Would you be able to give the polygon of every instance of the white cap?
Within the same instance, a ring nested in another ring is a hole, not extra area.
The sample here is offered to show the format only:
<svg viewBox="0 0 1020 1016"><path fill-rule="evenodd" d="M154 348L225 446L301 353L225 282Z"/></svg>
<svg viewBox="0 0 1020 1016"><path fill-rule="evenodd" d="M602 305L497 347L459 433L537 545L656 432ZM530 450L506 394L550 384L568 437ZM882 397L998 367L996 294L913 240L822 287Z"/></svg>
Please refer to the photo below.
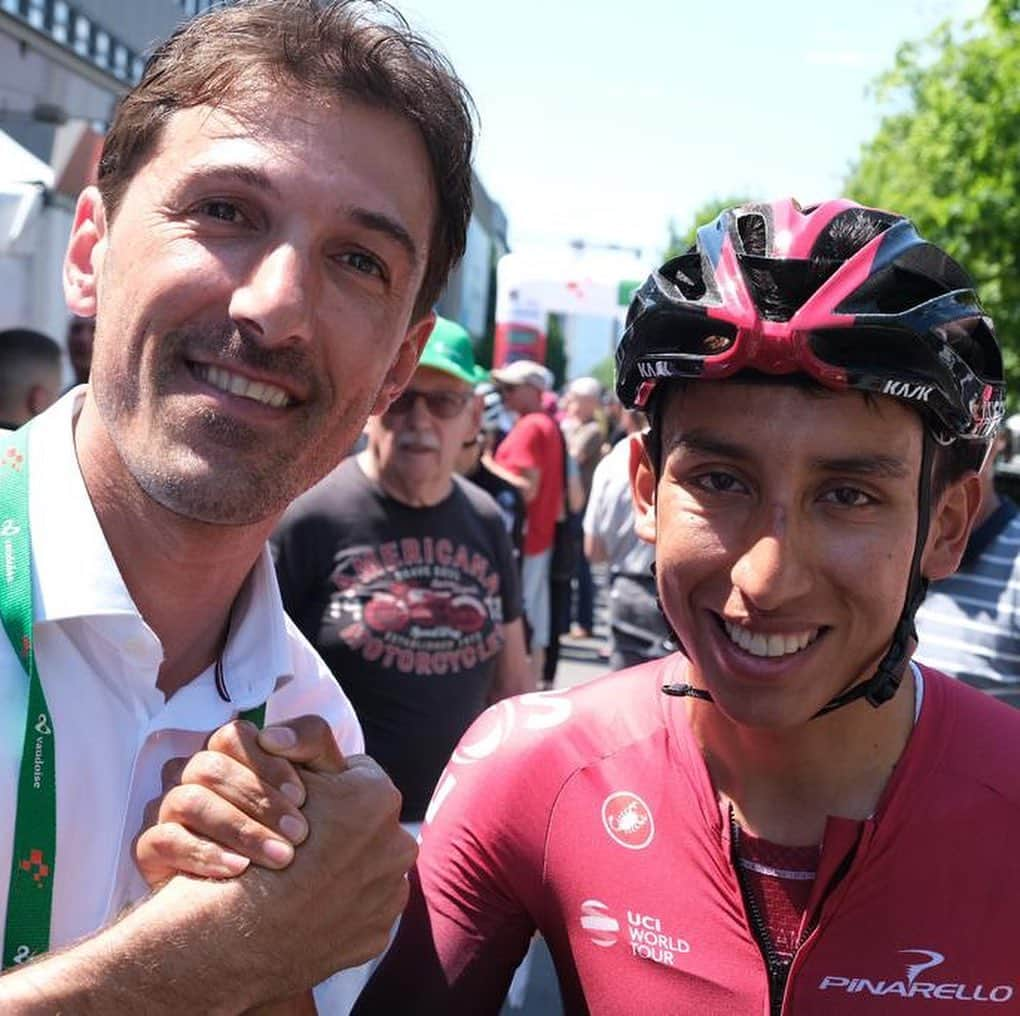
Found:
<svg viewBox="0 0 1020 1016"><path fill-rule="evenodd" d="M546 391L548 388L546 368L536 362L528 360L518 360L504 367L493 369L490 373L491 378L498 383L510 386L530 385L541 391Z"/></svg>
<svg viewBox="0 0 1020 1016"><path fill-rule="evenodd" d="M596 378L589 376L584 376L571 381L568 388L569 393L577 396L597 399L601 399L603 393L602 386Z"/></svg>

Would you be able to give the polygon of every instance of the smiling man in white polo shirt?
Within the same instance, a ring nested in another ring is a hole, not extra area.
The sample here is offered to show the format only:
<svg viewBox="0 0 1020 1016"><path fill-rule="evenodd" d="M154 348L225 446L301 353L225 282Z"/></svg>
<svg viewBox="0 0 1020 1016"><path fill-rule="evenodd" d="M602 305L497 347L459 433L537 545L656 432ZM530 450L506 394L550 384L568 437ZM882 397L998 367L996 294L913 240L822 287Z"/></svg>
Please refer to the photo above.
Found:
<svg viewBox="0 0 1020 1016"><path fill-rule="evenodd" d="M470 207L471 125L466 94L442 58L412 35L395 11L347 2L252 0L198 18L155 52L138 87L123 101L104 145L98 184L80 197L65 265L65 294L74 314L97 319L91 380L0 447L0 601L7 637L0 646L0 858L0 902L6 906L0 1009L19 1012L236 1012L302 992L331 971L363 961L381 949L402 901L414 844L398 827L399 797L374 763L360 756L361 735L349 706L325 667L284 615L264 541L288 502L330 470L354 442L368 414L383 412L408 380L433 323L431 306L462 249ZM216 853L227 882L175 878L118 921L122 910L146 894L131 853L147 804L185 769L186 792L168 795L159 813L169 874L198 842L181 821L191 807L227 827L263 799L255 867L228 849ZM272 725L259 736L237 716Z"/></svg>

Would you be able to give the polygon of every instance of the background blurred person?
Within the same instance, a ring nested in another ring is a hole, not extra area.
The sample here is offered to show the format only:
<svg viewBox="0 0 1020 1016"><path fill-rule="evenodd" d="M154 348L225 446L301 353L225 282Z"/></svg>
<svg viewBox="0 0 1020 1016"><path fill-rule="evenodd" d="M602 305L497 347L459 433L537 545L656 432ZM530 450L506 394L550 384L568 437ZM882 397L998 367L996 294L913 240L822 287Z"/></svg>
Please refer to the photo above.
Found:
<svg viewBox="0 0 1020 1016"><path fill-rule="evenodd" d="M599 462L594 475L591 494L583 520L585 551L591 563L607 562L609 570L610 669L618 670L664 656L676 648L669 640L670 633L658 605L653 574L654 546L640 539L635 532L630 477L631 442L641 438L633 437L616 444L608 455ZM642 424L641 413L625 410L621 422L636 435Z"/></svg>
<svg viewBox="0 0 1020 1016"><path fill-rule="evenodd" d="M981 496L979 512L957 572L931 585L917 615L918 644L916 658L1014 705L1020 705L1020 598L1018 564L1020 557L1020 518L1015 501L995 489L995 464L999 457L1008 453L1009 431L1002 427L980 472ZM971 466L976 469L982 466L979 449Z"/></svg>
<svg viewBox="0 0 1020 1016"><path fill-rule="evenodd" d="M591 638L594 622L594 588L590 566L584 551L581 520L590 495L593 475L601 457L605 435L601 421L596 417L602 402L602 385L593 377L580 377L571 382L567 391L566 416L561 425L567 441L568 454L577 466L581 489L581 505L569 513L570 534L575 543L573 577L576 584L576 597L573 602L573 625L570 633L576 638Z"/></svg>
<svg viewBox="0 0 1020 1016"><path fill-rule="evenodd" d="M464 443L478 432L480 404L472 394L477 373L469 336L460 326L440 318L407 390L383 414L368 421L368 448L348 460L289 509L274 537L281 593L288 613L318 650L354 706L365 734L366 749L383 767L403 795L402 822L419 823L440 774L461 734L490 701L534 689L525 652L518 571L500 510L489 495L453 472Z"/></svg>
<svg viewBox="0 0 1020 1016"><path fill-rule="evenodd" d="M526 508L522 494L512 482L514 478L494 462L491 453L503 436L504 408L498 390L489 382L483 382L476 386L475 394L480 403L481 418L478 433L463 444L456 463L456 471L488 493L500 509L516 560L520 566L522 554Z"/></svg>
<svg viewBox="0 0 1020 1016"><path fill-rule="evenodd" d="M60 392L62 351L54 340L34 330L18 328L0 332L0 429L15 430L52 404Z"/></svg>
<svg viewBox="0 0 1020 1016"><path fill-rule="evenodd" d="M547 398L543 398L543 409L559 425L563 456L563 504L555 525L552 550L549 567L549 640L542 666L541 688L547 690L554 686L558 668L562 637L569 632L571 620L572 590L575 576L577 558L582 552L579 537L580 514L583 503L583 491L578 464L569 454L562 430L565 411L561 412ZM569 400L564 396L564 405Z"/></svg>
<svg viewBox="0 0 1020 1016"><path fill-rule="evenodd" d="M95 330L95 318L85 318L74 316L69 322L67 334L67 349L74 377L72 386L88 382L92 359Z"/></svg>
<svg viewBox="0 0 1020 1016"><path fill-rule="evenodd" d="M605 451L608 452L608 448L612 447L629 434L624 416L626 412L615 394L611 392L607 395L604 406L607 426L606 447Z"/></svg>
<svg viewBox="0 0 1020 1016"><path fill-rule="evenodd" d="M524 607L530 630L531 666L536 684L543 680L545 652L550 643L550 566L557 520L563 516L565 455L562 436L556 423L542 409L543 394L547 391L547 370L539 364L526 360L519 360L503 368L492 370L492 378L499 385L507 410L519 415L511 430L496 451L495 462L513 475L527 505L527 513L522 572L522 591Z"/></svg>

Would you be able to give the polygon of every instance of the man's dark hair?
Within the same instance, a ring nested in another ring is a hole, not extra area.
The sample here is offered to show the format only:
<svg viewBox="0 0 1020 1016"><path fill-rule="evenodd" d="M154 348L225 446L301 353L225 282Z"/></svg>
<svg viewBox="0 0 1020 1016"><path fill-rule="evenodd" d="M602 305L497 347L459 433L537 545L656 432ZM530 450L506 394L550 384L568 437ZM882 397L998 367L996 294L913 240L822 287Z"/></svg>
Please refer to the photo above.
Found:
<svg viewBox="0 0 1020 1016"><path fill-rule="evenodd" d="M16 400L25 387L26 373L30 374L40 368L60 369L62 351L58 343L42 333L27 328L17 328L0 331L0 407L8 412L12 402Z"/></svg>
<svg viewBox="0 0 1020 1016"><path fill-rule="evenodd" d="M0 370L5 371L12 363L44 363L49 366L59 365L62 354L61 348L57 342L44 334L31 329L21 328L0 331Z"/></svg>
<svg viewBox="0 0 1020 1016"><path fill-rule="evenodd" d="M472 99L444 56L411 29L397 10L381 0L242 0L227 7L216 7L184 24L150 56L139 84L122 99L103 145L97 182L111 222L133 176L158 145L164 127L175 111L201 105L243 103L246 88L264 96L267 89L285 89L338 100L354 100L409 120L420 132L431 164L437 204L427 267L415 308L416 316L426 313L440 296L450 270L463 255L472 206L471 159L474 135Z"/></svg>
<svg viewBox="0 0 1020 1016"><path fill-rule="evenodd" d="M752 262L744 264L745 274L756 303L767 320L788 321L811 295L850 257L901 218L891 213L865 208L852 208L834 217L816 239L809 258L801 262L768 259L765 217L754 213L753 206L737 222L745 254L751 255ZM981 441L957 440L948 445L937 445L932 467L932 498L936 501L949 486L968 472L980 470L987 445ZM940 295L944 290L923 274L899 272L894 300L903 307L885 306L880 309L890 313ZM648 409L650 428L648 448L656 476L660 472L662 452L661 419L667 395L690 382L671 382L659 384ZM820 395L831 394L829 389L805 375L767 376L751 370L736 374L731 379L763 384L791 384ZM955 349L981 374L981 346L962 334L954 342ZM921 411L925 428L932 422ZM867 400L876 397L863 392Z"/></svg>

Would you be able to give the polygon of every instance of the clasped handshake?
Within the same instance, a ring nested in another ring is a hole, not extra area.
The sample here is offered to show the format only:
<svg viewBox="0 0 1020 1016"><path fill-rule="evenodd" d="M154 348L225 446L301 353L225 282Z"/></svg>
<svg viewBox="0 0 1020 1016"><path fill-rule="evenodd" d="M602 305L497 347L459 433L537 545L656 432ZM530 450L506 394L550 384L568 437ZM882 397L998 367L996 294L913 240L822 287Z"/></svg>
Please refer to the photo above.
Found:
<svg viewBox="0 0 1020 1016"><path fill-rule="evenodd" d="M364 963L384 950L392 925L408 900L407 873L417 855L416 841L399 826L400 796L379 766L365 755L344 758L327 723L318 716L306 716L260 730L247 721L234 721L213 732L204 750L187 759L172 759L163 769L163 797L150 802L135 848L136 863L151 889L159 889L180 876L230 880L284 934L302 928L301 939L314 943L319 933L328 938L309 948L323 953L324 966L304 972L306 985L334 970Z"/></svg>

